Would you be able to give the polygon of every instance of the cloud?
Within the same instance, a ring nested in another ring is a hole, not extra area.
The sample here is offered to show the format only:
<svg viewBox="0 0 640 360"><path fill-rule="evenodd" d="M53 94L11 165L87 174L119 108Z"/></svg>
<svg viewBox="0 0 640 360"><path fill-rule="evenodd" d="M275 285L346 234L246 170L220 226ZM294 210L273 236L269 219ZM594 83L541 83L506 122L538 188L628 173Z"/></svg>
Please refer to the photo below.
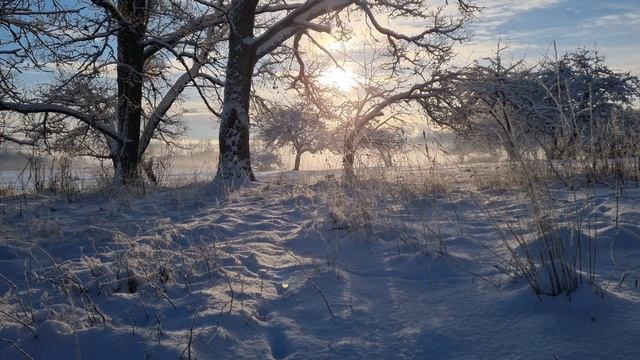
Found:
<svg viewBox="0 0 640 360"><path fill-rule="evenodd" d="M484 36L494 34L504 25L514 18L527 12L553 7L565 2L567 0L538 0L528 1L506 0L490 0L479 3L483 9L482 13L478 15L477 19L472 25L472 30L476 36Z"/></svg>
<svg viewBox="0 0 640 360"><path fill-rule="evenodd" d="M636 29L640 28L640 12L636 11L637 12L611 14L598 17L589 22L582 24L582 27L591 29L614 28L622 28L628 31L629 27L635 27Z"/></svg>

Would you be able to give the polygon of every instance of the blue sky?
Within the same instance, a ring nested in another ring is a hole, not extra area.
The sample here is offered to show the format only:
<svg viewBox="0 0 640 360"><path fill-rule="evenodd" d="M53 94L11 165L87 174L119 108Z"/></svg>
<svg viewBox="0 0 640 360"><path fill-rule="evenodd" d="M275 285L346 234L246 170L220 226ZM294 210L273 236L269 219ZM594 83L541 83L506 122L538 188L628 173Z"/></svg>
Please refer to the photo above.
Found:
<svg viewBox="0 0 640 360"><path fill-rule="evenodd" d="M603 0L541 0L525 1L503 0L480 0L476 3L486 8L471 27L473 36L468 47L473 49L472 56L484 56L488 50L494 50L498 39L508 45L514 57L525 57L534 61L547 54L552 55L552 42L556 41L560 53L579 47L597 47L607 58L610 65L617 70L640 74L640 0L630 0L611 1Z"/></svg>

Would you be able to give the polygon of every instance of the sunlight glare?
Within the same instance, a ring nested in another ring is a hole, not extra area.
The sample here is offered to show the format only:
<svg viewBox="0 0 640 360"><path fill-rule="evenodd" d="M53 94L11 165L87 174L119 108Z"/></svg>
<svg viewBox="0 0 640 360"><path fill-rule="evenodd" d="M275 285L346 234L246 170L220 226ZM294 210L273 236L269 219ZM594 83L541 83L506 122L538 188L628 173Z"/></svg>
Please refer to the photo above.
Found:
<svg viewBox="0 0 640 360"><path fill-rule="evenodd" d="M347 91L352 89L357 86L356 76L353 72L346 70L338 68L332 68L327 70L321 75L319 79L321 83L332 86L336 87L342 91Z"/></svg>

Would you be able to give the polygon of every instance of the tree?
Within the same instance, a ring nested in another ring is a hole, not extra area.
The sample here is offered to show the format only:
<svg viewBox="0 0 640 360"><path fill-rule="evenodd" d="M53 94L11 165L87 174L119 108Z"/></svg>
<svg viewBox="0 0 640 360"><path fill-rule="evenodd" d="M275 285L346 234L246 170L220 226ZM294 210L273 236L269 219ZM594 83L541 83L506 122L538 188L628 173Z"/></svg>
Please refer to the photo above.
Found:
<svg viewBox="0 0 640 360"><path fill-rule="evenodd" d="M599 133L606 128L613 115L619 112L626 107L631 106L636 99L640 98L640 79L627 72L615 72L605 63L606 59L595 50L580 48L561 57L543 61L538 72L539 80L546 90L548 103L555 109L554 116L549 117L545 130L551 142L545 147L549 158L575 157L579 148L585 149L593 155L600 154L608 141L598 142Z"/></svg>
<svg viewBox="0 0 640 360"><path fill-rule="evenodd" d="M579 49L554 60L547 59L533 66L526 66L522 60L509 63L504 62L501 54L504 49L499 46L494 57L477 61L467 73L460 89L464 102L461 114L466 118L465 125L458 134L470 141L479 141L488 146L500 145L507 153L510 160L519 160L525 151L535 151L542 147L549 159L576 158L580 152L591 155L592 159L606 154L610 144L613 129L621 125L615 119L640 96L640 80L628 73L617 73L608 68L597 51Z"/></svg>
<svg viewBox="0 0 640 360"><path fill-rule="evenodd" d="M88 145L87 152L96 157L107 158L113 161L116 182L122 184L134 182L138 178L141 159L153 137L164 138L175 135L173 119L167 114L187 86L196 84L196 77L205 80L210 87L221 87L223 83L217 76L221 68L212 61L218 53L215 46L226 34L226 19L224 10L213 4L190 5L166 0L118 0L116 4L109 0L82 0L61 2L53 0L7 0L0 8L0 39L12 39L8 42L0 41L0 52L3 56L1 75L0 111L12 112L12 124L23 123L3 130L1 137L6 140L33 145L48 144L51 137L65 138L62 142ZM34 96L27 96L28 91L21 90L13 80L22 70L37 71L41 74L54 73L57 77L50 86L33 89ZM180 64L182 75L174 76L168 72L171 61ZM15 118L15 114L23 114L22 120ZM56 66L53 71L48 64Z"/></svg>
<svg viewBox="0 0 640 360"><path fill-rule="evenodd" d="M367 129L365 134L361 136L357 148L373 151L378 158L382 161L385 167L391 167L395 165L394 160L394 156L405 147L407 141L404 129L400 128L386 127L379 127L377 128L371 128Z"/></svg>
<svg viewBox="0 0 640 360"><path fill-rule="evenodd" d="M420 46L412 52L413 56L404 54L404 61L388 63L388 54L395 54L395 45L390 49L381 49L376 44L366 43L354 70L356 74L352 91L346 93L338 100L334 97L331 111L340 124L336 130L342 158L344 179L348 182L354 179L354 164L357 152L363 149L377 150L384 157L383 161L388 165L393 160L388 155L405 144L404 134L417 118L422 118L437 126L456 128L458 120L456 116L460 102L457 92L459 82L463 74L460 70L449 67L448 61L451 56L452 47L438 46L421 51ZM375 27L364 34L364 39L374 35Z"/></svg>
<svg viewBox="0 0 640 360"><path fill-rule="evenodd" d="M325 123L322 119L318 117L318 111L312 112L309 104L299 102L292 105L283 107L278 107L268 112L258 120L259 136L265 143L266 147L275 147L279 148L288 146L292 147L295 153L294 171L299 171L301 156L305 153L316 153L326 147L327 135L327 131Z"/></svg>
<svg viewBox="0 0 640 360"><path fill-rule="evenodd" d="M529 67L521 60L509 63L505 63L502 57L503 48L499 44L494 57L476 61L467 73L460 89L464 101L462 113L466 120L464 129L459 134L466 139L478 141L490 147L499 146L503 148L511 161L520 160L523 152L536 147L534 140L536 133L536 127L541 122L552 116L553 110L545 101L546 91L538 82L535 76L533 68Z"/></svg>
<svg viewBox="0 0 640 360"><path fill-rule="evenodd" d="M364 90L365 95L356 101L354 106L355 112L350 115L351 120L348 124L343 145L343 168L346 181L351 181L354 177L354 163L356 152L360 143L365 142L369 134L374 134L377 129L395 119L399 119L404 111L412 112L411 108L407 109L413 103L423 110L425 116L435 124L455 128L457 121L454 115L458 106L457 96L455 92L456 84L460 74L456 72L442 72L438 70L431 73L430 77L423 82L416 84L405 90L398 83L388 86L382 90L366 86ZM373 126L374 132L366 131ZM386 78L387 82L392 82L392 78Z"/></svg>
<svg viewBox="0 0 640 360"><path fill-rule="evenodd" d="M23 96L9 80L0 100L0 110L24 114L31 126L25 126L23 131L39 134L37 140L50 136L50 121L67 124L73 118L95 138L102 138L108 152L95 155L113 160L116 177L123 184L137 179L139 161L148 144L166 122L168 110L187 86L194 85L212 112L220 117L219 145L220 153L216 179L255 179L251 169L249 145L249 119L253 77L257 74L268 74L273 66L286 57L296 60L299 71L298 80L308 88L303 57L299 47L303 38L325 50L312 36L311 32L329 32L334 25L338 34L347 36L349 23L344 17L359 13L369 28L387 43L388 69L396 74L407 71L418 77L431 75L414 70L414 64L431 60L440 65L450 58L452 44L463 39L462 28L476 9L462 0L458 0L456 8L443 1L441 6L431 7L424 0L376 1L342 0L309 0L298 3L288 3L277 0L218 0L214 2L199 0L195 3L165 0L119 0L116 5L110 0L81 0L60 3L54 0L9 0L18 5L13 8L7 30L12 35L16 28L24 32L20 50L12 53L5 43L2 51L15 58L29 58L25 66L46 69L45 63L58 64L62 75L59 82L46 93L33 97ZM114 91L87 101L69 85L78 90L77 79L92 85L101 81L112 82L108 71L116 72ZM407 21L428 25L414 34L391 30L396 24ZM181 65L182 75L168 78L159 65L173 62ZM224 87L222 111L218 113L208 102L207 88L216 100L222 100L217 91ZM59 126L60 132L73 133L76 127ZM68 93L63 102L56 96L61 93ZM161 87L151 79L165 79ZM416 87L411 93L424 92L424 88Z"/></svg>
<svg viewBox="0 0 640 360"><path fill-rule="evenodd" d="M274 21L258 23L260 32L256 34L256 12L259 0L232 0L227 15L230 29L227 66L225 79L224 100L219 134L220 154L216 179L223 180L238 180L255 179L251 168L249 142L249 109L252 78L257 61L276 50L288 40L293 38L293 48L299 65L300 79L304 82L304 61L297 50L301 38L305 36L315 42L309 31L329 32L332 24L344 28L347 22L341 20L339 15L352 10L359 10L374 33L387 41L389 70L399 74L401 64L417 59L431 59L440 65L451 56L451 45L462 38L459 33L475 9L463 1L459 0L457 10L453 15L446 15L450 8L441 7L435 8L428 6L426 1L418 0L380 1L336 0L309 0L299 4L283 5L281 11L273 11L269 19ZM427 93L432 81L427 81L428 85L411 87L399 95L388 97L356 121L356 134L373 118L377 117L382 109L391 104L413 99L426 105L429 101ZM396 19L430 25L414 34L409 34L392 30L380 21L381 16L392 23ZM352 135L348 143L355 141Z"/></svg>
<svg viewBox="0 0 640 360"><path fill-rule="evenodd" d="M280 169L283 165L280 156L277 152L266 149L262 149L262 151L258 151L254 153L253 158L253 164L255 168L259 171L270 171Z"/></svg>

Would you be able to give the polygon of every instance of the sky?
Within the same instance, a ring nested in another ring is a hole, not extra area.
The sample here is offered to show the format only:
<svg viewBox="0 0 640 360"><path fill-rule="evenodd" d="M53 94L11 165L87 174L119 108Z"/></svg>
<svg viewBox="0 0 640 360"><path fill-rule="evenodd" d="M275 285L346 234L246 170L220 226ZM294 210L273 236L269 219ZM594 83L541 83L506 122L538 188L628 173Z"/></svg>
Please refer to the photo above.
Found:
<svg viewBox="0 0 640 360"><path fill-rule="evenodd" d="M483 56L494 50L499 39L509 47L515 57L525 57L532 60L538 59L546 54L553 55L552 43L556 42L560 53L580 47L596 47L607 57L609 65L618 71L629 71L640 75L640 1L636 0L609 1L605 0L529 0L525 1L503 0L481 0L477 3L485 8L470 28L472 35L470 43L465 46L466 50L472 49L475 56Z"/></svg>
<svg viewBox="0 0 640 360"><path fill-rule="evenodd" d="M483 8L469 27L470 40L457 48L458 62L467 63L475 59L491 55L495 50L498 42L507 47L507 55L517 59L524 58L531 62L535 62L547 55L553 57L553 44L555 40L559 54L581 47L596 48L607 58L607 63L616 71L629 71L633 74L640 75L640 0L513 0L477 0L476 4ZM211 116L204 111L195 111L185 116L188 128L187 137L201 139L217 137L217 127ZM195 108L202 107L193 102Z"/></svg>
<svg viewBox="0 0 640 360"><path fill-rule="evenodd" d="M491 55L496 49L498 41L507 48L506 55L516 59L525 58L532 63L536 62L546 55L553 56L553 46L554 40L560 54L580 47L597 48L607 59L607 63L616 71L629 71L633 74L640 76L640 0L474 0L483 9L468 27L470 37L466 43L457 47L457 63L469 63L473 60ZM188 128L186 138L208 139L217 137L217 124L193 89L187 91L184 107L190 111L182 115ZM339 52L339 46L334 49Z"/></svg>

